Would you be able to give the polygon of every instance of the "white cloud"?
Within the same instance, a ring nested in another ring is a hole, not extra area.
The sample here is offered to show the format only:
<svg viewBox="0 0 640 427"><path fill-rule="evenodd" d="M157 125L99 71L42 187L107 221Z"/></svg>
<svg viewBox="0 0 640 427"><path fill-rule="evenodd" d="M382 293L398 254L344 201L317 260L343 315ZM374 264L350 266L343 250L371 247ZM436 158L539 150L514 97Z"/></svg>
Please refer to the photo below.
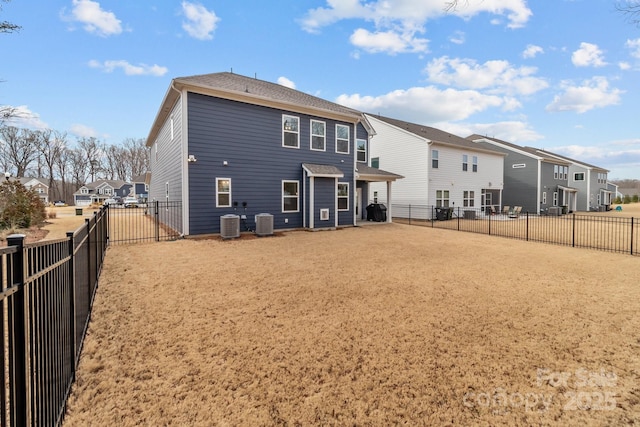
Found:
<svg viewBox="0 0 640 427"><path fill-rule="evenodd" d="M466 40L465 37L465 33L461 31L456 31L453 35L449 37L449 41L455 44L464 44Z"/></svg>
<svg viewBox="0 0 640 427"><path fill-rule="evenodd" d="M556 95L551 103L546 106L546 110L551 112L570 111L574 111L578 113L583 113L595 108L602 108L607 106L619 104L621 95L624 91L614 88L610 88L606 78L597 76L593 78L585 81L580 86L576 86L569 82L563 82L562 85L564 91L561 95Z"/></svg>
<svg viewBox="0 0 640 427"><path fill-rule="evenodd" d="M283 76L282 76L277 79L277 83L288 88L295 89L296 87L295 83L289 79Z"/></svg>
<svg viewBox="0 0 640 427"><path fill-rule="evenodd" d="M530 95L549 86L544 79L533 76L538 70L534 67L515 67L505 60L494 60L479 64L471 59L450 58L446 56L432 60L425 68L429 81L449 86L473 89L485 89L497 94L503 93L507 94Z"/></svg>
<svg viewBox="0 0 640 427"><path fill-rule="evenodd" d="M50 127L45 122L41 120L39 114L32 111L25 105L18 106L2 105L0 107L0 111L5 112L3 111L11 110L11 117L3 120L5 125L36 130L46 129ZM0 120L0 125L2 121Z"/></svg>
<svg viewBox="0 0 640 427"><path fill-rule="evenodd" d="M627 70L631 69L631 64L630 64L627 62L622 61L618 63L618 68L619 66L620 70Z"/></svg>
<svg viewBox="0 0 640 427"><path fill-rule="evenodd" d="M372 33L364 29L358 29L351 35L350 40L353 45L362 49L370 53L376 53L385 52L393 55L398 53L415 52L428 52L428 40L414 37L412 32L408 32L401 34L392 31L376 32Z"/></svg>
<svg viewBox="0 0 640 427"><path fill-rule="evenodd" d="M542 47L535 45L529 44L523 52L522 54L523 58L533 58L539 54L545 53Z"/></svg>
<svg viewBox="0 0 640 427"><path fill-rule="evenodd" d="M572 57L572 61L575 66L582 67L592 66L595 67L601 67L607 65L603 58L603 53L597 45L589 43L582 42L579 49L573 52Z"/></svg>
<svg viewBox="0 0 640 427"><path fill-rule="evenodd" d="M632 57L640 59L640 38L638 39L633 39L635 40L628 39L625 44L625 46L631 50L631 55Z"/></svg>
<svg viewBox="0 0 640 427"><path fill-rule="evenodd" d="M337 103L359 110L401 118L418 123L427 123L462 120L474 114L493 107L503 107L505 103L504 99L498 96L486 95L473 90L461 90L449 89L441 90L432 86L425 87L415 87L405 90L396 90L380 96L362 96L358 94L349 95L345 94L341 95L336 99Z"/></svg>
<svg viewBox="0 0 640 427"><path fill-rule="evenodd" d="M157 65L147 65L145 64L133 65L125 60L107 60L102 63L96 60L92 60L87 64L93 68L97 68L101 69L105 72L110 73L117 69L122 69L126 75L140 75L163 76L168 72L168 68Z"/></svg>
<svg viewBox="0 0 640 427"><path fill-rule="evenodd" d="M191 36L200 40L209 40L213 39L212 33L216 28L220 18L216 16L215 11L210 11L200 4L183 1L182 4L182 10L187 20L182 25L183 29Z"/></svg>
<svg viewBox="0 0 640 427"><path fill-rule="evenodd" d="M112 35L120 34L122 31L121 21L117 19L114 13L102 10L99 3L91 0L73 0L72 20L77 21L83 24L86 31L105 37Z"/></svg>
<svg viewBox="0 0 640 427"><path fill-rule="evenodd" d="M471 134L483 135L515 143L531 142L540 140L544 138L543 136L531 128L529 124L523 121L502 121L493 123L457 124L439 124L435 127L446 130L457 135L464 137Z"/></svg>
<svg viewBox="0 0 640 427"><path fill-rule="evenodd" d="M92 128L88 126L80 124L74 124L70 126L69 132L78 137L84 137L88 138L93 137L98 137L98 133Z"/></svg>

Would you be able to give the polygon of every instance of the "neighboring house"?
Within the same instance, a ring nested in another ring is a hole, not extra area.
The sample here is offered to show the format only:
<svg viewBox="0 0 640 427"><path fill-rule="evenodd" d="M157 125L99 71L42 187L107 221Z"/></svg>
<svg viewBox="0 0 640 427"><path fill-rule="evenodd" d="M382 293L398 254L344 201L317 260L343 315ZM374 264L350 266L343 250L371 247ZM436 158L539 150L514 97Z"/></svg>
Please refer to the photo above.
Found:
<svg viewBox="0 0 640 427"><path fill-rule="evenodd" d="M558 209L563 206L567 212L577 210L577 189L568 185L570 162L542 153L538 150L518 145L494 138L475 134L466 138L482 147L495 149L507 154L504 158L504 179L503 204L511 206L522 206L522 212L536 213L544 213L549 212L551 208Z"/></svg>
<svg viewBox="0 0 640 427"><path fill-rule="evenodd" d="M608 170L541 149L526 148L534 150L543 156L556 158L569 163L569 183L570 187L577 189L577 202L574 210L581 211L604 211L609 210L615 196L617 188L613 188L608 185L607 176Z"/></svg>
<svg viewBox="0 0 640 427"><path fill-rule="evenodd" d="M37 193L40 199L45 205L49 204L49 180L42 178L33 178L23 177L18 179L26 188L32 190Z"/></svg>
<svg viewBox="0 0 640 427"><path fill-rule="evenodd" d="M478 208L484 211L490 206L499 211L502 204L504 154L490 147L483 147L468 140L434 128L385 117L367 114L366 117L376 132L371 141L371 164L375 167L380 166L400 173L405 178L395 184L393 190L393 198L395 204L443 207ZM368 199L389 203L386 188L378 184L371 184Z"/></svg>
<svg viewBox="0 0 640 427"><path fill-rule="evenodd" d="M368 167L369 139L373 131L361 112L280 85L231 73L225 72L172 79L147 138L147 145L150 149L150 172L149 201L181 201L182 211L169 225L185 235L220 233L220 217L227 214L246 215L246 227L254 228L254 215L264 213L273 215L274 229L326 229L354 225L365 209L369 183L377 181L392 182L401 177Z"/></svg>
<svg viewBox="0 0 640 427"><path fill-rule="evenodd" d="M131 194L132 184L121 180L98 180L98 181L84 185L77 190L74 194L74 204L77 206L87 206L95 203L102 204L106 199L118 197L125 197Z"/></svg>
<svg viewBox="0 0 640 427"><path fill-rule="evenodd" d="M132 196L133 196L145 202L148 200L149 183L150 179L150 174L148 171L147 173L137 176L132 179Z"/></svg>
<svg viewBox="0 0 640 427"><path fill-rule="evenodd" d="M618 195L621 199L625 197L626 196L632 197L635 195L640 195L640 190L636 187L619 187L618 190Z"/></svg>

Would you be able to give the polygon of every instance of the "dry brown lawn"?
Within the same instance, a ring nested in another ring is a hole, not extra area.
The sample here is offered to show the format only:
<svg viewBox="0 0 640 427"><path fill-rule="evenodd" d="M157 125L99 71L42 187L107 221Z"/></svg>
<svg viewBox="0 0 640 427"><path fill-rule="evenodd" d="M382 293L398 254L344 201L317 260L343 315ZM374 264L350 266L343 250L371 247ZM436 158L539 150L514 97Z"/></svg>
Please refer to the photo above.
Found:
<svg viewBox="0 0 640 427"><path fill-rule="evenodd" d="M291 232L275 237L231 241L193 240L111 247L108 252L64 426L159 425L524 425L628 425L640 423L640 257L397 224L389 224L322 232Z"/></svg>

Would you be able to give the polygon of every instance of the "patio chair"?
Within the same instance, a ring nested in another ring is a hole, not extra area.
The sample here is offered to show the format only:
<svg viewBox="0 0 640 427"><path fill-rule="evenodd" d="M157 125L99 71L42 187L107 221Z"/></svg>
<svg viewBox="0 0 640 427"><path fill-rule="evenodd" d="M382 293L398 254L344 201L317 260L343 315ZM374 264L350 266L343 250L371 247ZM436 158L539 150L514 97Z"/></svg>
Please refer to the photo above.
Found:
<svg viewBox="0 0 640 427"><path fill-rule="evenodd" d="M516 218L520 215L522 208L521 206L514 206L513 210L509 213L509 217L512 218Z"/></svg>
<svg viewBox="0 0 640 427"><path fill-rule="evenodd" d="M505 215L509 214L510 212L510 206L508 205L504 205L503 207L502 214Z"/></svg>

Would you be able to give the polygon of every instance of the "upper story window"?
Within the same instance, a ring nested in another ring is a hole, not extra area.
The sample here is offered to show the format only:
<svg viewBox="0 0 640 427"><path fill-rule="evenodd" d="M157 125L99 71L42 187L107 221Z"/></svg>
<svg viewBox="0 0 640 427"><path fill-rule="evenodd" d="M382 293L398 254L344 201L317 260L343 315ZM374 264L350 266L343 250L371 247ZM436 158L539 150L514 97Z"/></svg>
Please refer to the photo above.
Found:
<svg viewBox="0 0 640 427"><path fill-rule="evenodd" d="M562 178L563 180L567 180L568 178L568 166L563 166L562 169Z"/></svg>
<svg viewBox="0 0 640 427"><path fill-rule="evenodd" d="M349 126L337 124L336 127L336 152L338 153L349 154L349 150L350 130Z"/></svg>
<svg viewBox="0 0 640 427"><path fill-rule="evenodd" d="M478 170L478 157L476 156L472 156L472 170L473 172L477 172Z"/></svg>
<svg viewBox="0 0 640 427"><path fill-rule="evenodd" d="M605 173L598 173L598 183L606 183L607 179L607 174Z"/></svg>
<svg viewBox="0 0 640 427"><path fill-rule="evenodd" d="M367 160L367 153L366 148L367 144L366 140L361 139L357 139L356 141L357 149L357 161L362 162L366 162Z"/></svg>
<svg viewBox="0 0 640 427"><path fill-rule="evenodd" d="M468 169L468 156L465 154L463 154L462 157L462 169L463 171L467 171Z"/></svg>
<svg viewBox="0 0 640 427"><path fill-rule="evenodd" d="M299 148L299 118L294 116L284 115L282 117L283 140L282 144L284 147L295 148Z"/></svg>
<svg viewBox="0 0 640 427"><path fill-rule="evenodd" d="M231 207L231 178L216 178L216 207Z"/></svg>
<svg viewBox="0 0 640 427"><path fill-rule="evenodd" d="M559 167L558 165L554 165L554 179L558 179L559 177Z"/></svg>
<svg viewBox="0 0 640 427"><path fill-rule="evenodd" d="M339 211L349 211L349 183L338 183L337 194L337 202Z"/></svg>
<svg viewBox="0 0 640 427"><path fill-rule="evenodd" d="M438 168L439 164L438 156L439 156L438 150L432 150L432 168Z"/></svg>
<svg viewBox="0 0 640 427"><path fill-rule="evenodd" d="M371 167L375 168L379 168L379 157L373 157L375 158L371 158Z"/></svg>
<svg viewBox="0 0 640 427"><path fill-rule="evenodd" d="M574 181L584 181L585 179L585 174L583 173L574 173Z"/></svg>
<svg viewBox="0 0 640 427"><path fill-rule="evenodd" d="M326 126L325 122L315 120L311 120L311 150L325 151L326 147Z"/></svg>
<svg viewBox="0 0 640 427"><path fill-rule="evenodd" d="M89 192L90 191L86 188L81 188L80 191L81 194L88 194Z"/></svg>

